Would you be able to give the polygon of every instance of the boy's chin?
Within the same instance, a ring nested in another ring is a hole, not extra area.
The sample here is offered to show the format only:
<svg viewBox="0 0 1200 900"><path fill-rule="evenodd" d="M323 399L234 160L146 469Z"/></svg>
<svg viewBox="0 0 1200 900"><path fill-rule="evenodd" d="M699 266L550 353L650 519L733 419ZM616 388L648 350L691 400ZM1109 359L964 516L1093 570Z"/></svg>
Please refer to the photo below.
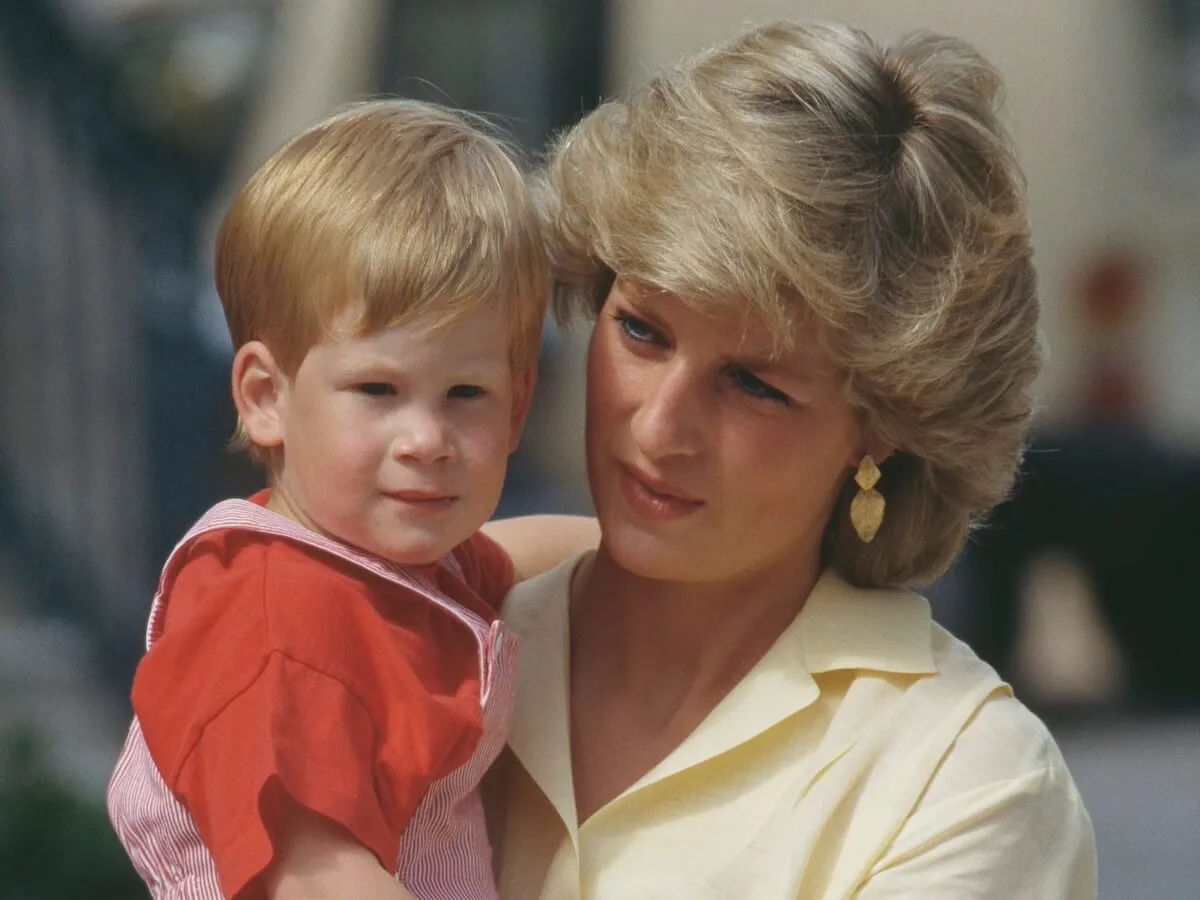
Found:
<svg viewBox="0 0 1200 900"><path fill-rule="evenodd" d="M470 535L459 536L456 530L452 532L439 530L432 534L420 529L404 529L407 533L392 535L385 539L370 541L371 546L362 548L369 552L394 564L408 566L418 567L436 564Z"/></svg>

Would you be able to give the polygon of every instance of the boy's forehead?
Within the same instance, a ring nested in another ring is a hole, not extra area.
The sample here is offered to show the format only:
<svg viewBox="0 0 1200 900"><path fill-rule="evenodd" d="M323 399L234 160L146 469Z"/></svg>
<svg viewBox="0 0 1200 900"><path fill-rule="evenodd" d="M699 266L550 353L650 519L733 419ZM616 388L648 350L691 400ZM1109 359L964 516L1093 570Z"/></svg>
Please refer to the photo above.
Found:
<svg viewBox="0 0 1200 900"><path fill-rule="evenodd" d="M328 322L325 328L325 336L328 341L345 345L367 345L385 336L402 333L410 335L415 339L433 336L452 325L455 318L444 311L429 311L424 313L414 310L401 311L377 324L371 321L371 313L362 301L351 301L338 310Z"/></svg>
<svg viewBox="0 0 1200 900"><path fill-rule="evenodd" d="M499 304L486 304L477 309L449 311L439 310L413 314L374 328L365 325L366 315L360 303L348 307L337 314L327 330L325 343L347 352L385 350L399 342L417 347L424 344L439 344L444 351L458 356L494 350L506 354L513 340L508 316Z"/></svg>

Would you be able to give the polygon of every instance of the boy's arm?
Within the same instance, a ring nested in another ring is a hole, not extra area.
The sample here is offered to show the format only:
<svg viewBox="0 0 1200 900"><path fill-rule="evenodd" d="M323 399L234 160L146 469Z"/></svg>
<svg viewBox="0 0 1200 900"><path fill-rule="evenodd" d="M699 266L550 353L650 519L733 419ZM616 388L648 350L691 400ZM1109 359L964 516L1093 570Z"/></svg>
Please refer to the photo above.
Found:
<svg viewBox="0 0 1200 900"><path fill-rule="evenodd" d="M274 863L264 876L265 895L270 900L414 900L413 895L380 865L372 853L356 841L349 833L333 822L292 803L285 818L286 824L280 837Z"/></svg>
<svg viewBox="0 0 1200 900"><path fill-rule="evenodd" d="M278 860L282 833L307 840L329 836L329 828L289 830L314 823L296 805L324 817L315 824L336 823L355 846L332 844L312 865L293 869L305 856L294 852L279 887L320 897L319 885L338 880L343 866L379 889L362 895L406 899L375 870L395 861L405 827L431 784L465 762L474 750L482 723L477 694L457 688L478 675L478 649L467 637L440 645L436 657L406 649L430 642L426 600L399 589L389 600L389 620L381 618L364 585L291 545L243 539L236 553L224 554L225 543L197 549L177 574L167 629L141 661L132 694L146 749L138 791L122 790L116 822L131 819L139 826L143 847L153 845L152 862L186 872L197 863L189 843L156 838L179 833L181 816L163 796L164 785L191 814L186 838L199 837L210 851L225 897L261 897L267 873ZM340 645L355 647L353 654L340 654Z"/></svg>
<svg viewBox="0 0 1200 900"><path fill-rule="evenodd" d="M564 515L535 515L490 521L481 530L500 545L511 558L514 571L514 582L519 582L545 572L579 551L598 547L600 537L598 521L592 517Z"/></svg>

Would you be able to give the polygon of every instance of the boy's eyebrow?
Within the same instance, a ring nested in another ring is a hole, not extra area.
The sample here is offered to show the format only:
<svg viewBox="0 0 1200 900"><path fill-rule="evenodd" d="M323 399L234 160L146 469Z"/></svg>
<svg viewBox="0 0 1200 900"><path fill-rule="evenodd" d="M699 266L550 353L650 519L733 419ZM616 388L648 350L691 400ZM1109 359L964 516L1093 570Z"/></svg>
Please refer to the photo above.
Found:
<svg viewBox="0 0 1200 900"><path fill-rule="evenodd" d="M373 354L369 352L363 352L358 355L340 360L336 366L338 371L350 373L367 372L385 372L415 377L419 377L423 374L421 370L407 364L404 360L400 360L385 354ZM486 372L508 368L508 359L492 360L474 357L467 359L456 360L448 369L467 373Z"/></svg>

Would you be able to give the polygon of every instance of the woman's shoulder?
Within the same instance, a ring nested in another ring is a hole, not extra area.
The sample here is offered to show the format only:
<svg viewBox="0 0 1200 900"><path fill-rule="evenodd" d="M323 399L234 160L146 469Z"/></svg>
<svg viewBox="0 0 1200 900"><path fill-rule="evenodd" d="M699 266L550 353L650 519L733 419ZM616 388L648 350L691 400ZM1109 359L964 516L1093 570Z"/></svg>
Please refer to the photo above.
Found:
<svg viewBox="0 0 1200 900"><path fill-rule="evenodd" d="M879 896L907 896L920 884L923 896L1095 897L1094 836L1086 808L1050 730L971 649L934 624L932 642L936 672L908 682L893 713L894 731L881 725L880 749L870 781L872 809L890 808L894 816L883 818L890 833L885 853L873 863L869 884ZM950 885L943 894L929 886Z"/></svg>
<svg viewBox="0 0 1200 900"><path fill-rule="evenodd" d="M553 568L517 584L509 591L500 608L500 614L506 625L518 634L526 634L548 619L556 620L566 616L572 577L579 564L594 551L588 550L574 554Z"/></svg>
<svg viewBox="0 0 1200 900"><path fill-rule="evenodd" d="M1043 721L1014 695L1010 687L964 643L936 624L932 643L938 674L929 684L931 697L942 703L952 703L974 691L982 694L972 713L966 719L941 767L943 777L961 766L963 776L978 783L1018 778L1035 773L1066 773L1066 765L1051 732Z"/></svg>

